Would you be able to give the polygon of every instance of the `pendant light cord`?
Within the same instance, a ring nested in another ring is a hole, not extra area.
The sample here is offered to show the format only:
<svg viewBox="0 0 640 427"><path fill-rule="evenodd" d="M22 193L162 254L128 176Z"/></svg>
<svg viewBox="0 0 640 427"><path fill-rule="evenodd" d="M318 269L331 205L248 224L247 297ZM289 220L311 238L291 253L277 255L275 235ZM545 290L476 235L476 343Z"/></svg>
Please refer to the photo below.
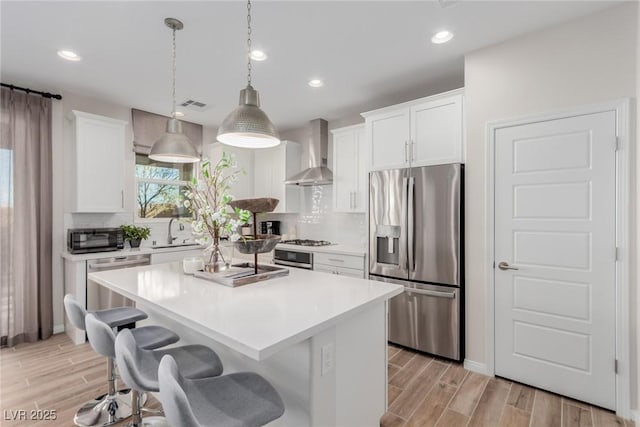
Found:
<svg viewBox="0 0 640 427"><path fill-rule="evenodd" d="M173 26L172 31L172 80L173 78L172 85L172 118L176 119L176 28L177 27Z"/></svg>
<svg viewBox="0 0 640 427"><path fill-rule="evenodd" d="M247 65L248 75L247 73L248 86L251 86L251 73L252 69L251 54L251 36L252 32L251 23L251 0L248 0L247 5L247 55L248 61Z"/></svg>

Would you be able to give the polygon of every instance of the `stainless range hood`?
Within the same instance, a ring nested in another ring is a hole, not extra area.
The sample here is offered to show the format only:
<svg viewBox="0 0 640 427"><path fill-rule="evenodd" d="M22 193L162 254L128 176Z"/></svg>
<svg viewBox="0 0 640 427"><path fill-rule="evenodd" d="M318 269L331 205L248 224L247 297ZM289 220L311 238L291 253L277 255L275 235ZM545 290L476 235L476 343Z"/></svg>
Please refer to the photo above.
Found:
<svg viewBox="0 0 640 427"><path fill-rule="evenodd" d="M311 136L309 142L309 168L306 169L288 178L284 184L293 185L309 186L316 185L325 185L332 184L333 180L333 174L331 170L327 168L328 140L328 124L326 120L322 119L315 119L310 122L311 128Z"/></svg>

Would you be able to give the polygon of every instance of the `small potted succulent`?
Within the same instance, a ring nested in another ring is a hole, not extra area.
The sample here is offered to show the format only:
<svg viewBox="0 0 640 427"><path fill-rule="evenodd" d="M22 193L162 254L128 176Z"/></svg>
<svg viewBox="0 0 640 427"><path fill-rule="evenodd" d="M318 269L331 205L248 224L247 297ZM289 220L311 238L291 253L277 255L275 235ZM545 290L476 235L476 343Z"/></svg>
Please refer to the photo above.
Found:
<svg viewBox="0 0 640 427"><path fill-rule="evenodd" d="M150 233L150 227L138 227L134 225L121 225L125 241L129 241L131 248L137 248L140 246L141 240L145 240L149 237Z"/></svg>

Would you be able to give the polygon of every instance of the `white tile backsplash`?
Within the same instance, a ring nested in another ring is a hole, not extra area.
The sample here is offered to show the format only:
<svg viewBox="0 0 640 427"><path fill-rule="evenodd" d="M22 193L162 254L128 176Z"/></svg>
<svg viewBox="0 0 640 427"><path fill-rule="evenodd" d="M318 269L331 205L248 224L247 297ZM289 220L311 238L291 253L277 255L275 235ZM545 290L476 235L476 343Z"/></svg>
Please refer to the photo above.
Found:
<svg viewBox="0 0 640 427"><path fill-rule="evenodd" d="M258 221L271 220L281 220L281 232L284 238L298 238L320 240L328 240L335 243L366 247L367 239L367 232L366 213L337 213L332 211L333 195L333 186L329 185L304 187L302 191L301 210L300 214L263 214L258 217Z"/></svg>

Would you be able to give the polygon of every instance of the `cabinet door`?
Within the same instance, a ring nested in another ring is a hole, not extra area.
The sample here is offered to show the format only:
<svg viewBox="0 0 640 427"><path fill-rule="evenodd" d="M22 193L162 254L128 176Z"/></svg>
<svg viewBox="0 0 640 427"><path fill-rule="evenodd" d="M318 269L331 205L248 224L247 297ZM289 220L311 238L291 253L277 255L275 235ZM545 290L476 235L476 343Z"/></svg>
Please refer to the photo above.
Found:
<svg viewBox="0 0 640 427"><path fill-rule="evenodd" d="M274 148L255 150L254 165L254 197L258 198L267 197L275 198L279 200L279 204L274 211L276 213L294 213L299 211L300 188L296 186L288 186L283 183L288 176L292 175L300 170L300 149L299 144L291 141L283 141L280 145Z"/></svg>
<svg viewBox="0 0 640 427"><path fill-rule="evenodd" d="M333 133L333 186L334 208L334 212L351 212L355 210L355 198L358 187L359 160L358 153L358 129L351 129Z"/></svg>
<svg viewBox="0 0 640 427"><path fill-rule="evenodd" d="M367 160L369 157L369 151L365 136L365 131L364 127L362 127L356 131L357 143L357 165L356 184L354 198L354 203L353 212L366 212L368 201L369 188Z"/></svg>
<svg viewBox="0 0 640 427"><path fill-rule="evenodd" d="M456 95L415 106L411 108L411 116L412 166L419 166L462 162L462 95Z"/></svg>
<svg viewBox="0 0 640 427"><path fill-rule="evenodd" d="M366 122L366 136L370 150L371 165L371 169L375 170L405 167L408 163L407 153L404 146L410 137L410 111L407 107L402 109L395 111L367 117Z"/></svg>
<svg viewBox="0 0 640 427"><path fill-rule="evenodd" d="M254 193L254 169L253 150L227 146L216 142L210 152L212 162L217 162L221 157L223 152L233 156L237 164L237 168L229 169L227 175L238 170L237 180L231 184L230 194L234 195L234 199L241 199L252 198Z"/></svg>
<svg viewBox="0 0 640 427"><path fill-rule="evenodd" d="M74 111L76 169L75 184L76 188L74 212L88 212L99 213L120 212L124 211L124 174L125 122L95 115Z"/></svg>
<svg viewBox="0 0 640 427"><path fill-rule="evenodd" d="M273 169L280 166L273 163L276 157L274 149L261 149L255 151L254 166L254 197L258 198L267 197L276 197L272 190L273 186L272 183Z"/></svg>

